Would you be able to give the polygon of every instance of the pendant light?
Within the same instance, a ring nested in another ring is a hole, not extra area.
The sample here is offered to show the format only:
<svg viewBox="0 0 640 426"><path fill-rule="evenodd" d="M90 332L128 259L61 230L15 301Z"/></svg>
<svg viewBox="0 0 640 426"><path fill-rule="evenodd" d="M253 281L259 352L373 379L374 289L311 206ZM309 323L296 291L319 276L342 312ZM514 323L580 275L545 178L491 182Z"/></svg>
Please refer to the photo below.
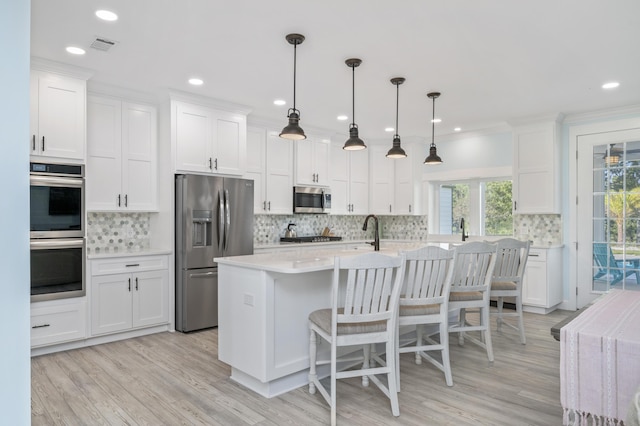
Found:
<svg viewBox="0 0 640 426"><path fill-rule="evenodd" d="M345 143L343 147L344 150L361 150L366 148L366 146L362 139L359 138L358 131L358 127L355 123L355 67L357 67L361 64L361 60L356 58L352 58L345 61L346 65L352 68L352 121L349 128L349 133L350 137Z"/></svg>
<svg viewBox="0 0 640 426"><path fill-rule="evenodd" d="M406 158L407 156L406 152L402 149L400 137L398 133L398 121L399 99L399 85L405 81L405 78L399 77L390 79L391 83L395 85L397 89L396 110L396 119L395 134L393 138L392 147L386 155L387 158L391 158L395 159L402 158Z"/></svg>
<svg viewBox="0 0 640 426"><path fill-rule="evenodd" d="M435 99L440 96L440 92L431 92L426 95L433 101L432 129L432 140L429 151L429 156L425 159L424 164L434 165L441 164L443 161L437 154L436 146L434 142L435 118Z"/></svg>
<svg viewBox="0 0 640 426"><path fill-rule="evenodd" d="M285 37L287 41L294 46L294 63L293 108L288 109L288 114L289 124L283 128L282 132L278 135L282 138L293 140L302 140L307 138L303 130L299 125L300 113L296 108L296 51L297 45L301 44L306 39L302 34L289 34Z"/></svg>

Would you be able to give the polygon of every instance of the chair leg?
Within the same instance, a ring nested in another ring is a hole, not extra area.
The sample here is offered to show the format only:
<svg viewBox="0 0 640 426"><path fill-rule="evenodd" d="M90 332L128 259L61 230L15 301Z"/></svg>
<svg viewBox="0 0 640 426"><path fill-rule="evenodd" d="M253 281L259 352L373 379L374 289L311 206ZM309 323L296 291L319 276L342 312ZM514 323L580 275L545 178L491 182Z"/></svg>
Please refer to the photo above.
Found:
<svg viewBox="0 0 640 426"><path fill-rule="evenodd" d="M442 352L442 364L444 369L445 377L446 382L447 386L453 386L452 375L450 363L449 348L449 342L448 325L445 321L440 324L440 342L443 347Z"/></svg>
<svg viewBox="0 0 640 426"><path fill-rule="evenodd" d="M520 339L522 344L526 344L526 340L524 326L523 315L522 300L522 296L520 295L516 297L516 310L518 314L518 326L520 335Z"/></svg>
<svg viewBox="0 0 640 426"><path fill-rule="evenodd" d="M486 348L489 362L493 362L494 360L491 335L490 318L489 306L489 302L487 300L487 305L482 308L481 320L485 328L482 335L483 335L484 341Z"/></svg>
<svg viewBox="0 0 640 426"><path fill-rule="evenodd" d="M396 376L396 358L394 351L396 345L395 338L387 340L386 345L386 349L387 357L386 361L388 370L387 377L389 396L391 403L391 407L393 416L397 417L400 415L399 410L398 394L397 385L398 379Z"/></svg>
<svg viewBox="0 0 640 426"><path fill-rule="evenodd" d="M317 337L316 332L310 329L310 342L309 353L310 359L309 382L309 394L316 394L316 387L314 382L317 378L316 368L317 352Z"/></svg>
<svg viewBox="0 0 640 426"><path fill-rule="evenodd" d="M416 325L416 347L419 347L423 345L423 329L421 324L417 324L419 325ZM420 365L422 364L422 358L420 355L420 351L416 351L414 355L415 355L415 364Z"/></svg>
<svg viewBox="0 0 640 426"><path fill-rule="evenodd" d="M460 327L464 327L466 322L466 313L465 308L461 308L460 310L459 325ZM460 346L464 345L464 333L465 332L461 331L458 334L458 342Z"/></svg>
<svg viewBox="0 0 640 426"><path fill-rule="evenodd" d="M371 357L371 349L372 349L370 344L367 344L363 345L363 353L364 357L362 366L362 370L366 370L370 367ZM367 375L363 375L362 378L362 386L364 387L368 387L369 385L369 378Z"/></svg>
<svg viewBox="0 0 640 426"><path fill-rule="evenodd" d="M500 331L502 326L502 322L503 318L502 319L503 311L503 301L504 303L503 297L499 296L497 300L497 321L496 319L497 325L497 330Z"/></svg>
<svg viewBox="0 0 640 426"><path fill-rule="evenodd" d="M336 390L337 382L336 376L337 372L337 368L336 364L337 360L337 348L334 340L332 343L331 354L331 368L330 387L331 385L330 394L331 418L331 425L336 426L337 421L336 408L336 404L337 400L336 396L337 388Z"/></svg>

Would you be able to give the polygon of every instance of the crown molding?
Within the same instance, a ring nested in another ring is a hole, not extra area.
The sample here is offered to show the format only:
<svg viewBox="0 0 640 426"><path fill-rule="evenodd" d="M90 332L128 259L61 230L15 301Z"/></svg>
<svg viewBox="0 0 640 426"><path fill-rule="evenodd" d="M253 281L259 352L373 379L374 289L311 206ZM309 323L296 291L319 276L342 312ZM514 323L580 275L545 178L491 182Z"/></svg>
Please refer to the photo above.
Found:
<svg viewBox="0 0 640 426"><path fill-rule="evenodd" d="M572 114L567 115L562 123L571 125L583 122L590 121L607 119L618 118L622 116L627 116L640 115L640 105L636 104L627 106L580 113Z"/></svg>
<svg viewBox="0 0 640 426"><path fill-rule="evenodd" d="M87 80L93 76L94 71L84 68L75 66L38 57L30 57L30 67L35 70L49 72L80 79Z"/></svg>
<svg viewBox="0 0 640 426"><path fill-rule="evenodd" d="M216 99L204 96L172 89L169 89L168 96L171 101L181 101L199 105L216 109L225 110L223 111L247 115L252 111L251 107L223 100Z"/></svg>

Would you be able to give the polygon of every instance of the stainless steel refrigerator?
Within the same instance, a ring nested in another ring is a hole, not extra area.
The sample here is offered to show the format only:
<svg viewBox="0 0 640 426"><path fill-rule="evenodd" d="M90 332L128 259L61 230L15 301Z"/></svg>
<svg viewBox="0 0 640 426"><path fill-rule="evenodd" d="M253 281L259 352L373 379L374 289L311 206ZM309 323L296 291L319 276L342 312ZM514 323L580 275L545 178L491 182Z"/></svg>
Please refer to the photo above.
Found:
<svg viewBox="0 0 640 426"><path fill-rule="evenodd" d="M253 180L195 175L176 175L176 330L186 332L218 326L218 277L217 264L212 260L216 257L253 254L253 212L254 184Z"/></svg>

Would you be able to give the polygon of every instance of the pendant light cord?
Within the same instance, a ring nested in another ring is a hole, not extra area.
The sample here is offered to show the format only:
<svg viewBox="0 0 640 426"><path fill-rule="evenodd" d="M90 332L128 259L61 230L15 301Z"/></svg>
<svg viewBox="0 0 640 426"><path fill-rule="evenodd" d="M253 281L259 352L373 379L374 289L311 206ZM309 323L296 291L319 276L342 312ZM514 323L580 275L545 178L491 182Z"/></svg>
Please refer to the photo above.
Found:
<svg viewBox="0 0 640 426"><path fill-rule="evenodd" d="M296 111L296 65L297 61L296 57L297 47L297 41L296 41L292 44L294 44L294 76L293 81L294 81L293 102L293 110Z"/></svg>
<svg viewBox="0 0 640 426"><path fill-rule="evenodd" d="M397 93L396 112L396 136L398 136L399 138L398 125L399 106L399 84L396 84L397 89Z"/></svg>
<svg viewBox="0 0 640 426"><path fill-rule="evenodd" d="M435 146L434 141L435 122L435 97L433 97L432 100L433 101L432 108L432 141L431 146Z"/></svg>
<svg viewBox="0 0 640 426"><path fill-rule="evenodd" d="M355 66L351 66L352 68L352 121L351 125L355 127Z"/></svg>

